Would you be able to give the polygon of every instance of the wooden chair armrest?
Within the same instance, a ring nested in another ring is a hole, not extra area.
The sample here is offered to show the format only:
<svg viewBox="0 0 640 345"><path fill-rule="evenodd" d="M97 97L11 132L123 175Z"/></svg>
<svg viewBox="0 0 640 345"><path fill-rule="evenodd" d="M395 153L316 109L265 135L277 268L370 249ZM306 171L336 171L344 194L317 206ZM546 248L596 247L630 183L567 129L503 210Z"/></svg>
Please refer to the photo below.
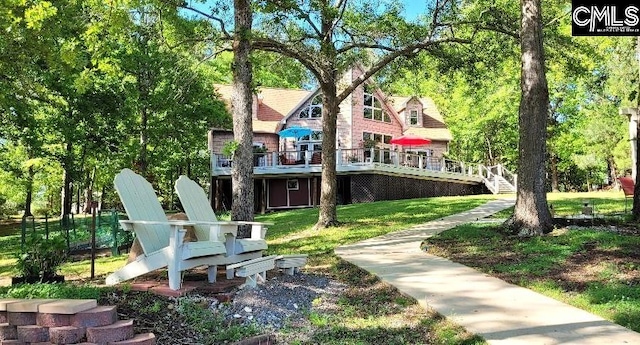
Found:
<svg viewBox="0 0 640 345"><path fill-rule="evenodd" d="M136 224L143 225L168 225L174 227L178 227L182 228L185 232L184 226L192 226L196 224L194 222L178 220L166 221L154 221L132 220L119 220L119 222L123 228L125 230L129 231L133 231Z"/></svg>

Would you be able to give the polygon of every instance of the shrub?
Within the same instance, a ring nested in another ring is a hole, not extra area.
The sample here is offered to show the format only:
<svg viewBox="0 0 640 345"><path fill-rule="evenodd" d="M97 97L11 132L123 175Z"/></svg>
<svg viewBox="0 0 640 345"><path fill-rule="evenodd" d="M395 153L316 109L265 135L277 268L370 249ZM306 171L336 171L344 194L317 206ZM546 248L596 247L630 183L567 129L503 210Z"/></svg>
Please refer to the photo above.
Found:
<svg viewBox="0 0 640 345"><path fill-rule="evenodd" d="M36 234L34 234L25 241L24 251L17 256L17 261L16 266L22 277L39 277L42 282L47 278L54 277L62 264L67 261L67 251L65 239L61 236L58 236L46 239Z"/></svg>

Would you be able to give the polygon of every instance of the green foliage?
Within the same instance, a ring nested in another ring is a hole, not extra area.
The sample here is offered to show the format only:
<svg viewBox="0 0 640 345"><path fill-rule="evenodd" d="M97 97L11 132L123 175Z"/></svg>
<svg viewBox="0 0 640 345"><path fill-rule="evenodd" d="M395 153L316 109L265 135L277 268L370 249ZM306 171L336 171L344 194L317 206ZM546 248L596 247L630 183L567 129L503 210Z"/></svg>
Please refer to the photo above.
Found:
<svg viewBox="0 0 640 345"><path fill-rule="evenodd" d="M31 299L48 298L71 299L98 299L103 295L113 291L113 287L99 287L92 285L81 285L65 283L57 283L53 284L43 283L37 283L35 284L23 284L12 286L0 287L0 295L4 298L18 298Z"/></svg>
<svg viewBox="0 0 640 345"><path fill-rule="evenodd" d="M222 153L226 156L231 157L234 155L240 144L237 141L233 140L225 143L222 149Z"/></svg>
<svg viewBox="0 0 640 345"><path fill-rule="evenodd" d="M197 302L187 298L182 298L178 300L177 311L186 318L191 326L206 336L202 340L204 343L211 344L225 343L231 341L237 341L250 336L258 334L259 330L255 327L251 326L250 327L231 324L226 324L222 316L209 309L207 305L203 305Z"/></svg>
<svg viewBox="0 0 640 345"><path fill-rule="evenodd" d="M61 236L57 236L46 239L37 234L34 234L26 239L23 252L17 255L16 269L18 270L22 277L38 277L42 280L55 275L60 267L67 259L67 251L65 239Z"/></svg>

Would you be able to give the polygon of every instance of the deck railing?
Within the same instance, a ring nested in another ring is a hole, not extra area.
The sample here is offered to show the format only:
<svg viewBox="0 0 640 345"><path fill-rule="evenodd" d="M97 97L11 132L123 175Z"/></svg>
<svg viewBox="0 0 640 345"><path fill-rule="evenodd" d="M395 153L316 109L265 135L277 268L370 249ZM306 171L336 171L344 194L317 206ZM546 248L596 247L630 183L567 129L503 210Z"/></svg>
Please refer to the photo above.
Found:
<svg viewBox="0 0 640 345"><path fill-rule="evenodd" d="M345 166L380 165L409 170L426 170L487 177L490 173L488 169L482 165L466 163L447 159L443 157L427 156L423 154L408 153L375 148L365 149L360 148L356 149L336 149L336 163L338 167ZM320 167L322 160L320 151L283 151L275 152L254 153L253 165L257 170L273 168L284 169L294 167ZM212 153L211 158L211 170L225 175L233 163L232 158L220 153Z"/></svg>

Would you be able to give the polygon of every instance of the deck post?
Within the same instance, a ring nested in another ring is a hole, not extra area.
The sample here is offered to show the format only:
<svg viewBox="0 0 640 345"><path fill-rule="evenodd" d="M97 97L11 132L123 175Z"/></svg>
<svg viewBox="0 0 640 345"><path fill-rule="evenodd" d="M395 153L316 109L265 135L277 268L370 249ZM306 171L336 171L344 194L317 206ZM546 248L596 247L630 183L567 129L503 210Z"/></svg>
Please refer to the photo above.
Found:
<svg viewBox="0 0 640 345"><path fill-rule="evenodd" d="M267 184L266 179L262 179L262 192L260 200L261 206L261 214L265 214L266 213L267 205Z"/></svg>

